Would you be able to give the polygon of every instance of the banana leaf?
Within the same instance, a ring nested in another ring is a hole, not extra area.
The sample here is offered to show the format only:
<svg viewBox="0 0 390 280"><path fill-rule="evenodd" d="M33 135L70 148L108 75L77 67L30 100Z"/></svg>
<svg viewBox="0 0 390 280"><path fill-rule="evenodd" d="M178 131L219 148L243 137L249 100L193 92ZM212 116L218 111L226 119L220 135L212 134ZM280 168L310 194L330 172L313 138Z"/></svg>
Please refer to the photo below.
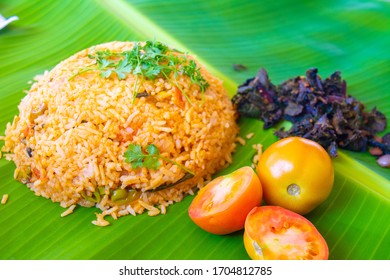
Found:
<svg viewBox="0 0 390 280"><path fill-rule="evenodd" d="M338 69L348 84L347 92L367 105L367 111L375 106L390 119L390 3L386 1L290 1L286 0L274 1L221 1L179 0L163 1L87 0L83 1L1 0L0 12L6 19L15 15L19 18L0 31L0 136L18 112L17 106L34 76L52 68L58 63L76 52L93 45L114 40L158 40L195 55L209 69L222 80L230 95L234 95L238 85L256 74L260 67L266 68L274 83L279 83L288 78L304 74L309 67L317 67L321 76L326 77ZM72 215L63 218L59 216L64 210L58 204L37 196L25 186L13 179L14 164L2 158L0 162L0 195L9 194L9 201L0 207L0 259L179 259L248 259L242 240L242 231L224 236L212 235L198 228L188 217L187 209L193 197L188 195L183 201L169 207L165 215L150 217L146 214L119 218L107 227L95 227L91 222L97 209L77 207ZM390 171L377 165L374 158L367 152L361 153L339 150L339 156L333 160L335 171L335 183L330 197L306 217L312 221L325 238L330 248L330 259L390 259ZM251 144L262 143L265 149L276 140L273 129L263 130L261 121L252 119L240 119L241 136L254 131L255 136L237 148L232 165L215 176L224 174L251 163L254 152ZM233 69L232 64L244 64L248 70L238 72Z"/></svg>

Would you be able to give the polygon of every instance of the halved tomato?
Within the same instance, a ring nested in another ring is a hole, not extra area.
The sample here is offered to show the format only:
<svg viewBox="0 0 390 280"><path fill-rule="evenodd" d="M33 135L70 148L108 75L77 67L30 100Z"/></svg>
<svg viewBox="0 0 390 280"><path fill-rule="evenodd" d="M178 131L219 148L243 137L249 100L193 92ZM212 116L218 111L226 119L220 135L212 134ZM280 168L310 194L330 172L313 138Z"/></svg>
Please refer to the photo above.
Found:
<svg viewBox="0 0 390 280"><path fill-rule="evenodd" d="M326 241L311 222L299 214L278 206L260 206L253 209L248 215L245 223L244 244L247 252L251 259L262 260L280 260L284 259L299 260L323 260L328 259L329 251Z"/></svg>
<svg viewBox="0 0 390 280"><path fill-rule="evenodd" d="M257 175L251 167L245 166L227 175L218 177L213 180L200 190L192 202L188 210L190 218L201 228L211 233L218 234L227 234L244 228L245 220L248 213L256 206L260 205L262 198L262 189L260 181Z"/></svg>

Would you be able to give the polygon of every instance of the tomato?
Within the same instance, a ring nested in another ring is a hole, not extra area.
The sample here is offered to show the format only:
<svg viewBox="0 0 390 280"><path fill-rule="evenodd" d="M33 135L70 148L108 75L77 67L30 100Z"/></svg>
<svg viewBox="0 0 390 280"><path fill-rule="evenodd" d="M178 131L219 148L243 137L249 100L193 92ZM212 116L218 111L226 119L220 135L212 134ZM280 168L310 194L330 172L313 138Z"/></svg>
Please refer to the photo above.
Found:
<svg viewBox="0 0 390 280"><path fill-rule="evenodd" d="M256 206L260 205L262 198L262 190L260 181L254 170L250 167L246 166L239 169L227 175L218 177L213 180L200 190L192 202L188 210L189 215L193 222L203 229L211 233L218 234L228 234L240 230L244 228L245 220L248 213Z"/></svg>
<svg viewBox="0 0 390 280"><path fill-rule="evenodd" d="M248 215L245 223L244 244L246 250L251 259L262 260L299 259L312 260L310 259L321 260L328 259L329 251L326 241L311 222L299 214L278 206L260 206L253 209Z"/></svg>
<svg viewBox="0 0 390 280"><path fill-rule="evenodd" d="M257 172L263 188L264 201L269 205L278 205L303 215L306 214L325 201L332 189L334 181L334 170L330 157L324 148L315 142L304 138L296 137L289 137L278 141L268 147L260 157L257 167Z"/></svg>

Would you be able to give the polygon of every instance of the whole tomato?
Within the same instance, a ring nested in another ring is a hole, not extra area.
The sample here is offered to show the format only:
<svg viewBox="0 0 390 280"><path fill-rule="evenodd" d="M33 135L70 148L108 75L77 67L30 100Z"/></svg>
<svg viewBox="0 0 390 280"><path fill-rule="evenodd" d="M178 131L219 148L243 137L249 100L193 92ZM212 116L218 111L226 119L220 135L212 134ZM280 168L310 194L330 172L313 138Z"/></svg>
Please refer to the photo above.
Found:
<svg viewBox="0 0 390 280"><path fill-rule="evenodd" d="M257 167L257 172L263 188L263 197L266 203L270 205L277 205L293 211L302 215L306 214L325 201L331 192L334 181L334 170L330 157L324 148L316 142L300 137L289 137L280 140L268 147L260 157Z"/></svg>
<svg viewBox="0 0 390 280"><path fill-rule="evenodd" d="M254 170L250 167L246 166L226 175L218 177L213 180L200 190L192 202L188 210L189 215L193 222L203 229L214 234L226 234L243 229L247 215L255 206L259 206L262 199L262 190L260 181Z"/></svg>

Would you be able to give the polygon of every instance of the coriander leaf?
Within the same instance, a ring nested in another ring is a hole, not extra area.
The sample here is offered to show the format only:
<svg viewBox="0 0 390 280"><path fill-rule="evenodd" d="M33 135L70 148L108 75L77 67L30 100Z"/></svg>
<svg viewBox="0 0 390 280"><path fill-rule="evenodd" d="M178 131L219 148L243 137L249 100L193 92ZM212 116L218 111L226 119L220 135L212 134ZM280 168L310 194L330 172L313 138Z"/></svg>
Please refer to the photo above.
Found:
<svg viewBox="0 0 390 280"><path fill-rule="evenodd" d="M103 59L98 63L100 63L99 68L102 69L106 68L110 63L108 60L104 59Z"/></svg>
<svg viewBox="0 0 390 280"><path fill-rule="evenodd" d="M160 167L161 164L159 160L167 161L178 166L190 174L194 175L194 173L182 165L168 158L161 156L158 148L153 143L145 147L146 153L142 152L142 148L139 144L135 144L131 143L128 147L124 154L125 160L126 162L131 163L132 168L136 168L143 167L156 170Z"/></svg>
<svg viewBox="0 0 390 280"><path fill-rule="evenodd" d="M154 156L156 157L151 156L147 156L149 157L146 157L143 163L143 166L149 169L152 169L157 170L160 166L161 164L158 159L160 157Z"/></svg>
<svg viewBox="0 0 390 280"><path fill-rule="evenodd" d="M124 154L125 158L126 158L126 162L131 163L132 168L145 167L149 169L153 169L157 170L160 165L159 158L159 152L158 148L154 145L152 144L147 146L146 148L147 154L142 151L142 147L140 145L136 144L130 144L127 150Z"/></svg>
<svg viewBox="0 0 390 280"><path fill-rule="evenodd" d="M130 73L132 69L133 65L132 67L132 64L128 64L122 68L122 71L128 73Z"/></svg>
<svg viewBox="0 0 390 280"><path fill-rule="evenodd" d="M158 149L154 144L151 144L146 147L147 152L151 155L159 155L160 153Z"/></svg>
<svg viewBox="0 0 390 280"><path fill-rule="evenodd" d="M105 70L107 71L102 71L100 74L101 77L106 78L110 77L110 76L112 72L112 70Z"/></svg>
<svg viewBox="0 0 390 280"><path fill-rule="evenodd" d="M115 71L117 75L119 80L122 80L126 78L126 74L122 71L121 70L117 70Z"/></svg>
<svg viewBox="0 0 390 280"><path fill-rule="evenodd" d="M198 84L202 91L203 92L206 90L209 85L208 83L201 74L200 72L200 68L198 68L194 60L190 60L190 61L187 66L186 64L183 68L183 73L188 76L190 77L192 83L197 84Z"/></svg>
<svg viewBox="0 0 390 280"><path fill-rule="evenodd" d="M137 160L131 162L131 164L132 168L137 169L135 168L140 168L144 166L142 158L138 159L135 159Z"/></svg>
<svg viewBox="0 0 390 280"><path fill-rule="evenodd" d="M104 78L109 78L114 71L120 81L125 79L128 74L132 74L143 79L154 80L160 76L168 80L173 85L179 88L188 101L190 102L189 98L180 88L178 81L179 75L185 75L189 77L192 83L198 85L203 93L209 85L200 72L200 68L196 64L194 60L190 60L187 55L168 47L168 46L156 41L148 41L144 42L134 42L133 49L117 53L113 52L108 49L96 51L94 55L88 53L88 57L96 61L87 67L81 69L67 80L71 80L76 76L89 71L96 70L100 70L100 76ZM176 53L182 53L179 55ZM95 65L95 67L90 67Z"/></svg>
<svg viewBox="0 0 390 280"><path fill-rule="evenodd" d="M145 73L144 72L145 77L151 80L155 78L160 74L161 70L162 69L157 66L152 66L154 67L149 67Z"/></svg>
<svg viewBox="0 0 390 280"><path fill-rule="evenodd" d="M138 65L134 68L133 73L133 74L137 75L138 74L142 74L142 72L141 65Z"/></svg>
<svg viewBox="0 0 390 280"><path fill-rule="evenodd" d="M146 150L148 154L144 162L144 166L151 169L157 170L161 164L158 159L159 159L159 155L160 153L158 149L154 144L149 144L151 145L146 146Z"/></svg>
<svg viewBox="0 0 390 280"><path fill-rule="evenodd" d="M124 59L119 61L116 66L117 69L123 69L127 64L127 60L126 58Z"/></svg>
<svg viewBox="0 0 390 280"><path fill-rule="evenodd" d="M142 159L143 154L141 146L137 144L133 144L133 143L129 145L127 150L124 155L126 159L126 162L130 163L137 160Z"/></svg>

